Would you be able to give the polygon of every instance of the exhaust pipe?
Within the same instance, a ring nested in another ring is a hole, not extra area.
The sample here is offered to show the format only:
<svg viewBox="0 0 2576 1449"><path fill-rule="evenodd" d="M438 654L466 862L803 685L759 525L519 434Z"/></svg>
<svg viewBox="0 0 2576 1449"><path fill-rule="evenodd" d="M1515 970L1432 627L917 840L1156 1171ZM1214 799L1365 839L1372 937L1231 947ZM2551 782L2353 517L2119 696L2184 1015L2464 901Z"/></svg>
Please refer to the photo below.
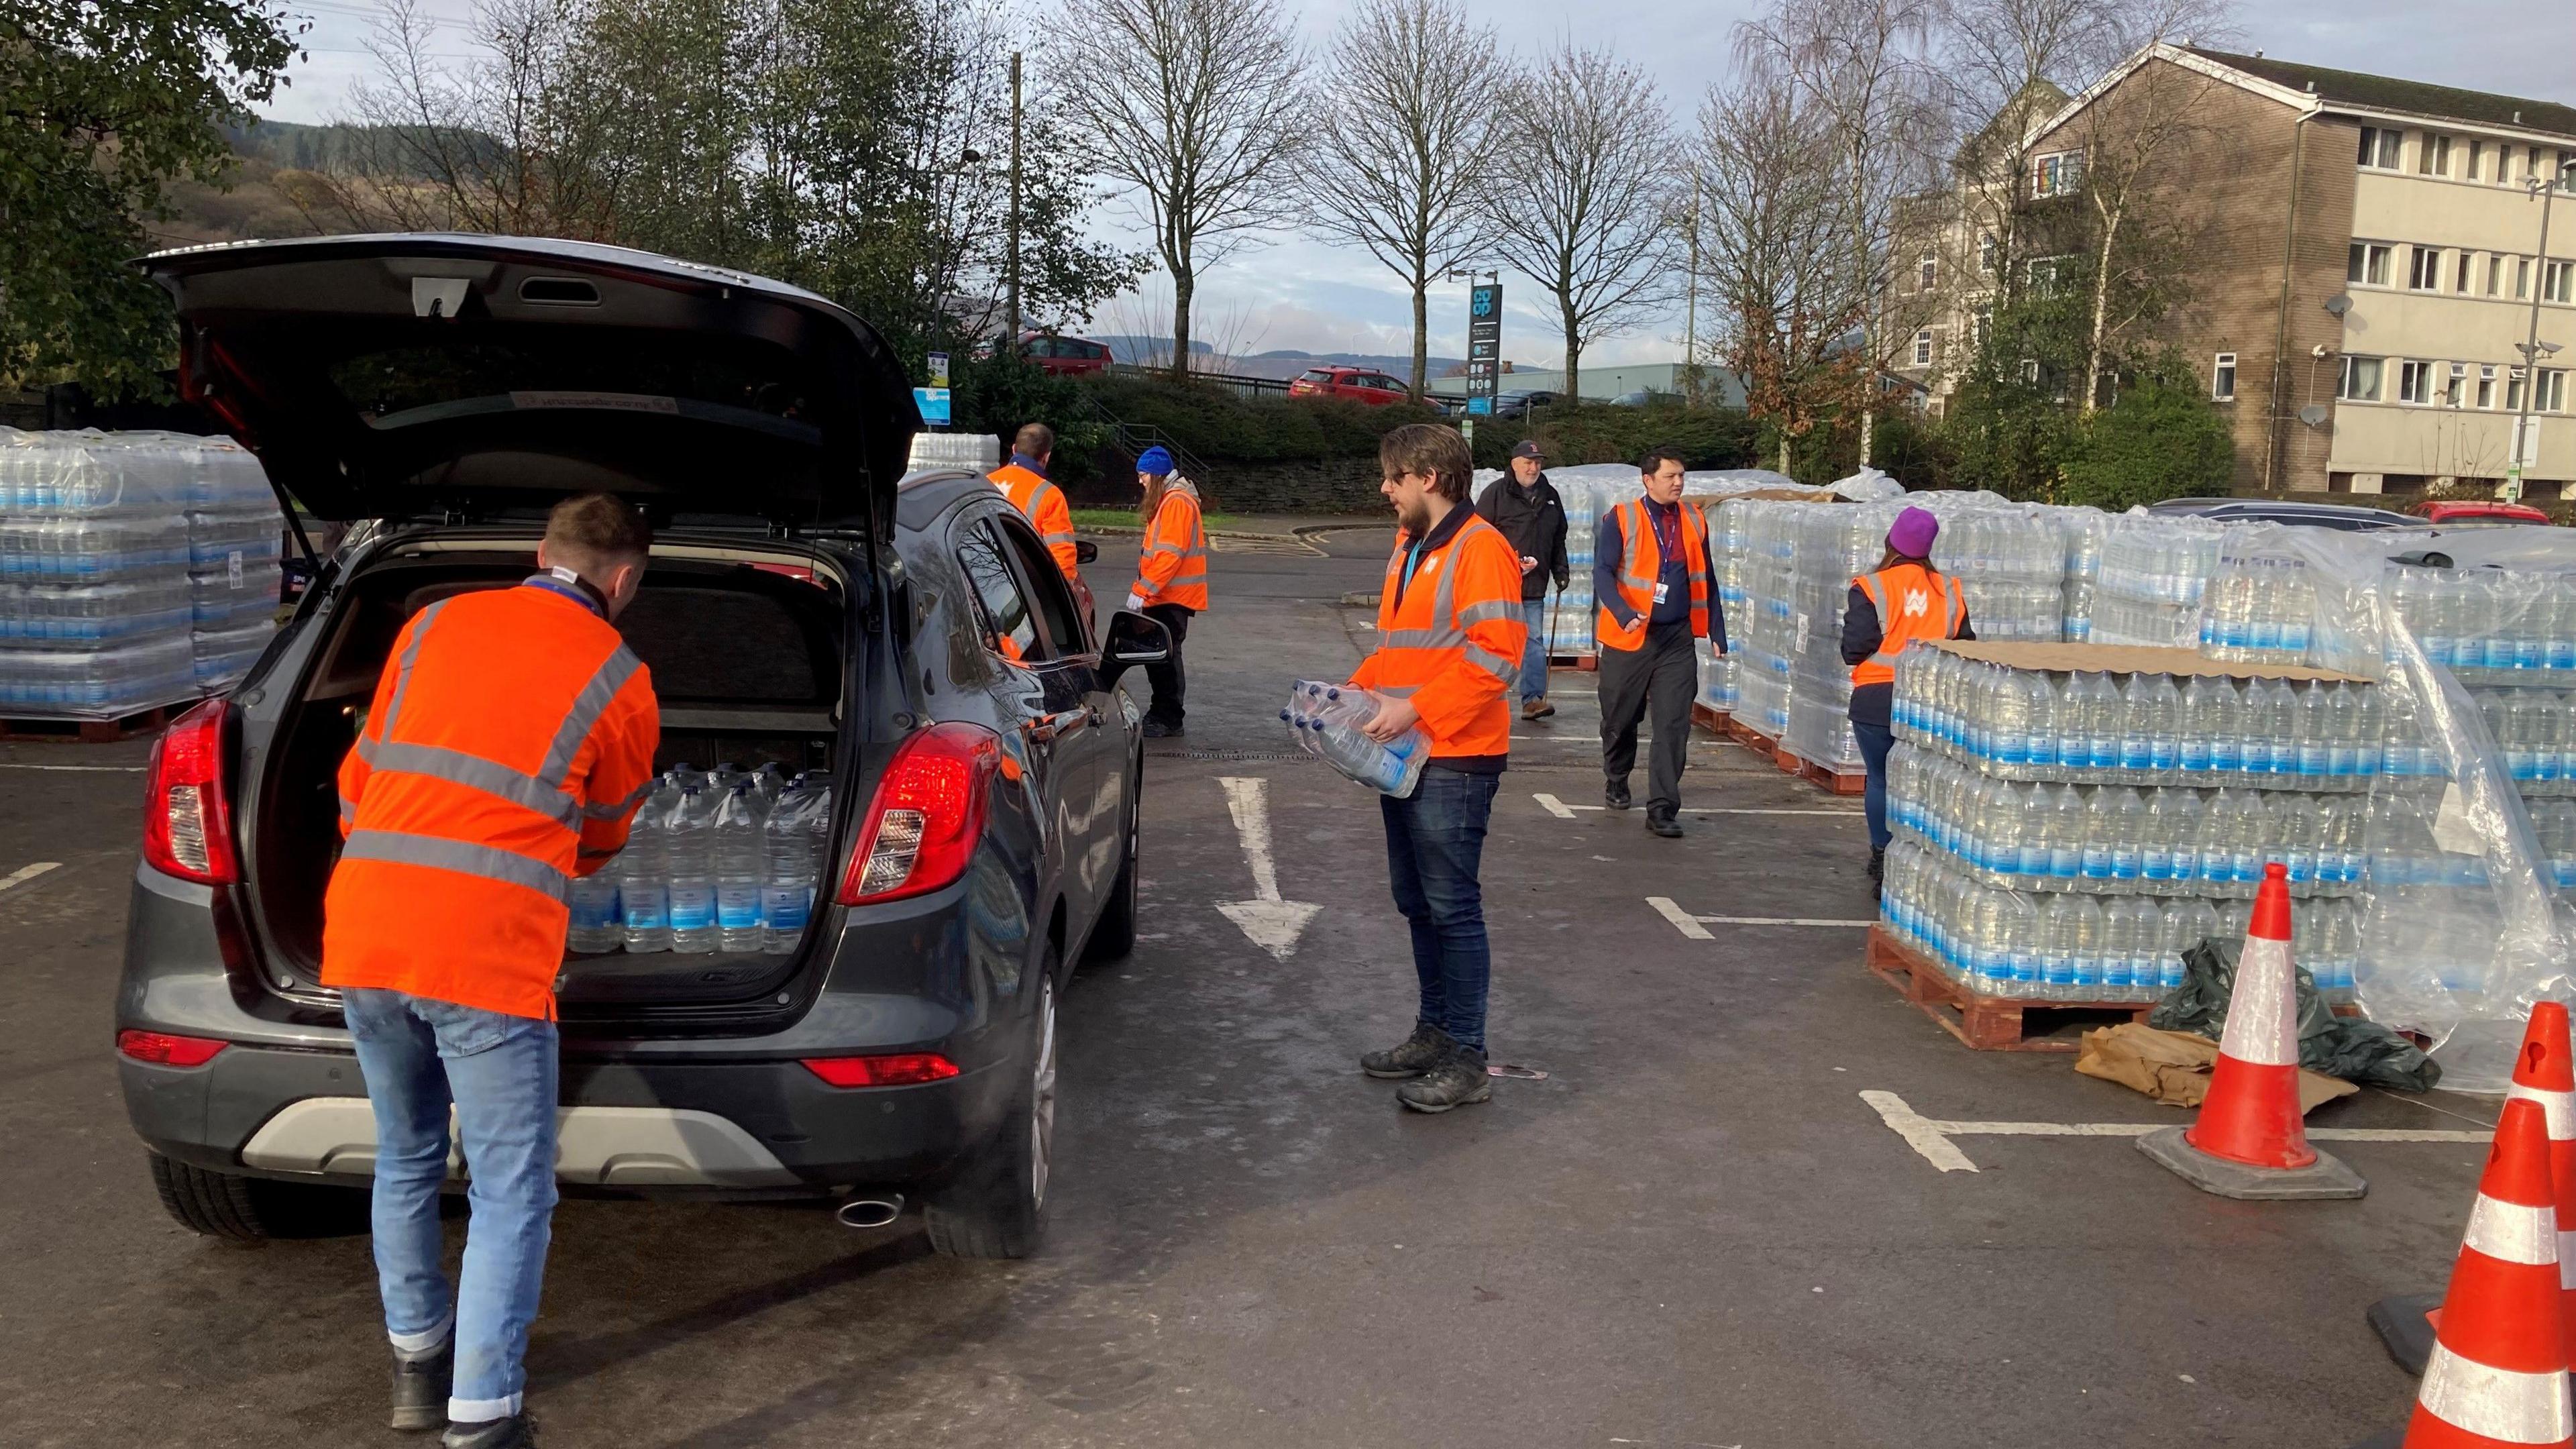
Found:
<svg viewBox="0 0 2576 1449"><path fill-rule="evenodd" d="M890 1225L901 1215L905 1199L899 1194L887 1194L882 1196L855 1196L839 1204L834 1211L835 1219L844 1226L855 1229L875 1229Z"/></svg>

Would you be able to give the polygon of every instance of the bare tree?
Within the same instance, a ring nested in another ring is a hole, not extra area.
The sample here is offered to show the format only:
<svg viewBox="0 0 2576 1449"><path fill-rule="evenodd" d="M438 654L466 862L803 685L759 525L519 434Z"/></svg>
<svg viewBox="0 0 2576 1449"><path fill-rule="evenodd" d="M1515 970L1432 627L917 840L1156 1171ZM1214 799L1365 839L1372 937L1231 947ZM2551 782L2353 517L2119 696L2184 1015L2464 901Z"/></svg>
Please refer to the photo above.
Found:
<svg viewBox="0 0 2576 1449"><path fill-rule="evenodd" d="M1359 245L1409 285L1413 310L1411 392L1419 400L1427 378L1428 285L1477 249L1476 193L1484 186L1495 134L1491 118L1508 71L1491 28L1474 24L1453 0L1363 0L1333 41L1325 90L1334 102L1320 109L1302 177L1316 204L1309 225L1326 236Z"/></svg>
<svg viewBox="0 0 2576 1449"><path fill-rule="evenodd" d="M1647 322L1672 294L1674 254L1684 238L1676 203L1681 200L1676 151L1656 86L1642 69L1568 40L1530 75L1513 83L1515 102L1506 113L1492 184L1482 199L1497 251L1513 268L1533 278L1557 305L1565 349L1565 394L1578 399L1580 358L1587 345Z"/></svg>
<svg viewBox="0 0 2576 1449"><path fill-rule="evenodd" d="M1753 72L1709 93L1700 111L1701 134L1693 165L1700 184L1702 274L1715 302L1711 351L1744 382L1749 413L1777 427L1781 470L1787 472L1792 442L1857 400L1863 375L1859 358L1843 343L1872 302L1846 266L1839 229L1844 207L1832 122L1782 78Z"/></svg>
<svg viewBox="0 0 2576 1449"><path fill-rule="evenodd" d="M1069 87L1068 102L1087 125L1079 142L1102 175L1132 187L1173 285L1173 370L1188 369L1191 304L1200 274L1284 219L1294 207L1293 187L1286 185L1309 117L1299 83L1306 61L1277 0L1095 0L1066 10L1062 69L1079 80Z"/></svg>
<svg viewBox="0 0 2576 1449"><path fill-rule="evenodd" d="M1844 206L1844 244L1851 273L1868 291L1877 292L1899 201L1924 189L1931 172L1927 142L1938 137L1927 53L1935 0L1781 0L1771 15L1737 29L1738 56L1748 70L1785 79L1831 127ZM1888 362L1885 332L1871 310L1861 319L1862 357L1869 374L1858 412L1858 461L1869 464L1876 377Z"/></svg>

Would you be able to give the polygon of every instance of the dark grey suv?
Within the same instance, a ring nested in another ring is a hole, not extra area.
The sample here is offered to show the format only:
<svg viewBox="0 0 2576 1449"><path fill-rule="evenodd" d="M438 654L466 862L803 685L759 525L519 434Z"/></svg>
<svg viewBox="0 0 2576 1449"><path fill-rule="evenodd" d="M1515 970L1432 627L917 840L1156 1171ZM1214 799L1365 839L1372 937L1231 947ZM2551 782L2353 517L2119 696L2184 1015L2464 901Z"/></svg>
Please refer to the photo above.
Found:
<svg viewBox="0 0 2576 1449"><path fill-rule="evenodd" d="M333 992L318 984L323 892L337 847L335 776L396 631L421 606L525 576L546 507L571 492L606 487L644 503L658 530L650 571L619 627L652 670L662 708L661 761L830 770L836 788L826 879L805 937L790 953L569 955L558 983L563 1040L560 1177L567 1192L838 1197L845 1222L881 1223L917 1197L935 1246L954 1254L1019 1257L1034 1245L1046 1205L1055 1108L1056 1000L1078 955L1124 953L1135 934L1141 731L1115 679L1169 647L1158 622L1118 613L1102 646L1040 541L995 487L969 473L903 474L916 415L903 373L871 328L824 298L770 281L613 248L478 236L384 236L186 249L146 263L179 301L183 389L251 446L304 514L351 524L261 661L233 692L176 722L155 752L117 1019L122 1086L165 1205L190 1229L238 1238L302 1232L343 1212L372 1169L373 1123Z"/></svg>

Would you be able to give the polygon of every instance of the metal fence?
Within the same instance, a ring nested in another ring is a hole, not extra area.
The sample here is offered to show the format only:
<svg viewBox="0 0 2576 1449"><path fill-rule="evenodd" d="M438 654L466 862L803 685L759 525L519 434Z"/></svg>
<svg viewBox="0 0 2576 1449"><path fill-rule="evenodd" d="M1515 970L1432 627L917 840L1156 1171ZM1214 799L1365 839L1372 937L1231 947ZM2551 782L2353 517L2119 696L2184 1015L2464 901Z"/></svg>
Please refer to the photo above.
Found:
<svg viewBox="0 0 2576 1449"><path fill-rule="evenodd" d="M1193 370L1190 375L1191 382L1225 390L1243 396L1286 396L1289 389L1289 380L1237 374ZM1115 362L1109 370L1114 374L1143 377L1169 377L1169 368Z"/></svg>

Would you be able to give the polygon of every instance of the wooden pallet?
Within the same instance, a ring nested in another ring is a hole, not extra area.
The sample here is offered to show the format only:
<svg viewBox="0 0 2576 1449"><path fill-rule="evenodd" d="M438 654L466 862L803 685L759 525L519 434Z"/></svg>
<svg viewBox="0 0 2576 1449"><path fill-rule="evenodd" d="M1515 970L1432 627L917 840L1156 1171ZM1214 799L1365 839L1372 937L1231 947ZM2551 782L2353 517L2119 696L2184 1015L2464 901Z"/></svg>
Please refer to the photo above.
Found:
<svg viewBox="0 0 2576 1449"><path fill-rule="evenodd" d="M1960 1042L1976 1050L2074 1052L2080 1047L2075 1035L2044 1035L2070 1027L2096 1027L2127 1021L2144 1022L2153 1004L2140 1002L2034 1002L1982 995L1966 988L1892 938L1881 925L1870 928L1865 961L1869 971L1886 982Z"/></svg>
<svg viewBox="0 0 2576 1449"><path fill-rule="evenodd" d="M1720 737L1726 736L1730 713L1695 700L1692 706L1693 724Z"/></svg>
<svg viewBox="0 0 2576 1449"><path fill-rule="evenodd" d="M1771 755L1775 747L1774 739L1743 721L1740 717L1730 714L1722 720L1721 728L1726 737L1744 745L1767 758Z"/></svg>
<svg viewBox="0 0 2576 1449"><path fill-rule="evenodd" d="M1836 796L1858 796L1865 793L1867 778L1864 770L1838 770L1806 760L1783 747L1774 747L1773 763L1784 772L1814 784Z"/></svg>
<svg viewBox="0 0 2576 1449"><path fill-rule="evenodd" d="M196 701L183 701L112 719L35 719L0 716L0 741L108 743L157 734Z"/></svg>

